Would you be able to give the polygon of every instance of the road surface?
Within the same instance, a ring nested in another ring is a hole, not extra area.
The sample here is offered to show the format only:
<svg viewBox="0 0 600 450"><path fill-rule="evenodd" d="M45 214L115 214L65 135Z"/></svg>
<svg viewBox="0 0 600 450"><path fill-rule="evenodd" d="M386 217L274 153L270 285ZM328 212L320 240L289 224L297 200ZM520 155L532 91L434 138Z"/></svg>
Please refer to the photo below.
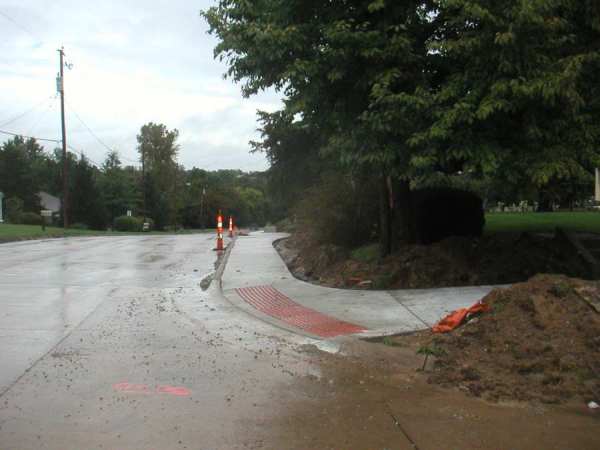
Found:
<svg viewBox="0 0 600 450"><path fill-rule="evenodd" d="M300 392L293 389L296 377L319 370L307 362L307 357L293 349L306 340L251 319L225 302L214 287L203 293L198 283L213 270L215 259L213 236L200 235L71 239L28 242L0 245L0 449L47 449L189 449L264 448L265 425L280 415Z"/></svg>
<svg viewBox="0 0 600 450"><path fill-rule="evenodd" d="M0 245L0 450L50 449L55 450L285 449L392 450L457 448L464 449L599 449L598 418L584 411L585 405L550 407L543 405L493 405L468 397L462 392L432 386L416 371L423 359L412 350L352 340L343 346L344 355L328 355L317 351L309 339L271 326L231 306L214 286L203 292L199 282L214 269L213 235L181 235L58 239Z"/></svg>

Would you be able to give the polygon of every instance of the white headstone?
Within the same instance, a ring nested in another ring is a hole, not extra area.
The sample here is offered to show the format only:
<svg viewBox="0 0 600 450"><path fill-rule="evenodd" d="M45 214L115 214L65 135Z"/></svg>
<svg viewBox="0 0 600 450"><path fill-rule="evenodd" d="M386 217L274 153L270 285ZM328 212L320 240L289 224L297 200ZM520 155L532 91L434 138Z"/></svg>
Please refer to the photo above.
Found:
<svg viewBox="0 0 600 450"><path fill-rule="evenodd" d="M131 210L127 210L127 216L130 217L132 216L132 212Z"/></svg>

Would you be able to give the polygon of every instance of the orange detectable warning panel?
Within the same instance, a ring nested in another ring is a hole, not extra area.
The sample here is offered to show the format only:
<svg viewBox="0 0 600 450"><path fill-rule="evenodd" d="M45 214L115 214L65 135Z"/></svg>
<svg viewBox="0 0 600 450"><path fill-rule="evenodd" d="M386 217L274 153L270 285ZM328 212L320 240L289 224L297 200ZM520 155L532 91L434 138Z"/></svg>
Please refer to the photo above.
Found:
<svg viewBox="0 0 600 450"><path fill-rule="evenodd" d="M270 316L278 319L288 324L315 335L328 338L343 335L358 333L366 331L363 327L339 320L298 304L271 286L256 286L254 287L239 288L235 290L241 298L258 310Z"/></svg>

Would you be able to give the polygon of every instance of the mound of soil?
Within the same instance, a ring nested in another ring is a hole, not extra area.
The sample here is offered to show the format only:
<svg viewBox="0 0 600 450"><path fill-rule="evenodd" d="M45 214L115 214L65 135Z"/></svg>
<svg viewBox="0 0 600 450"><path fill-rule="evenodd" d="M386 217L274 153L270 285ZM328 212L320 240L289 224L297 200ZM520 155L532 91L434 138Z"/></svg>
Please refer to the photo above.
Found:
<svg viewBox="0 0 600 450"><path fill-rule="evenodd" d="M493 290L484 300L492 309L450 333L442 335L430 335L426 344L437 356L429 382L449 386L458 386L477 396L493 400L501 399L534 400L551 403L561 402L572 397L580 397L587 401L600 402L600 315L596 309L600 301L600 283L584 281L556 275L537 275L525 283L516 284L512 288Z"/></svg>
<svg viewBox="0 0 600 450"><path fill-rule="evenodd" d="M330 245L321 245L310 240L306 235L298 234L277 243L276 247L294 275L300 279L331 287L387 289L442 287L455 286L509 284L526 280L538 273L555 273L582 278L591 278L590 269L572 245L560 236L546 236L542 235L501 233L478 238L454 237L429 245L407 245L389 257L371 262L363 262L352 259L350 251Z"/></svg>

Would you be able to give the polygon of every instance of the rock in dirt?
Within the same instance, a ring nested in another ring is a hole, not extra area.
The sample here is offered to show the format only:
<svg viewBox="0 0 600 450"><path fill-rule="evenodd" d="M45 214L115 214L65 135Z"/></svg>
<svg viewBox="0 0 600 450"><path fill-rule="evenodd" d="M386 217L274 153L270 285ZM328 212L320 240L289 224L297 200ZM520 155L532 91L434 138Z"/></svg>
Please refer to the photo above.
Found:
<svg viewBox="0 0 600 450"><path fill-rule="evenodd" d="M502 399L535 400L550 403L557 403L578 396L587 402L600 396L600 314L590 305L589 298L600 299L600 282L585 281L558 275L538 275L523 283L517 284L510 288L494 290L482 301L490 306L490 311L481 315L476 323L471 322L446 335L431 335L429 344L441 350L428 381L448 386L457 386L479 396L494 400ZM587 299L582 298L583 291Z"/></svg>

